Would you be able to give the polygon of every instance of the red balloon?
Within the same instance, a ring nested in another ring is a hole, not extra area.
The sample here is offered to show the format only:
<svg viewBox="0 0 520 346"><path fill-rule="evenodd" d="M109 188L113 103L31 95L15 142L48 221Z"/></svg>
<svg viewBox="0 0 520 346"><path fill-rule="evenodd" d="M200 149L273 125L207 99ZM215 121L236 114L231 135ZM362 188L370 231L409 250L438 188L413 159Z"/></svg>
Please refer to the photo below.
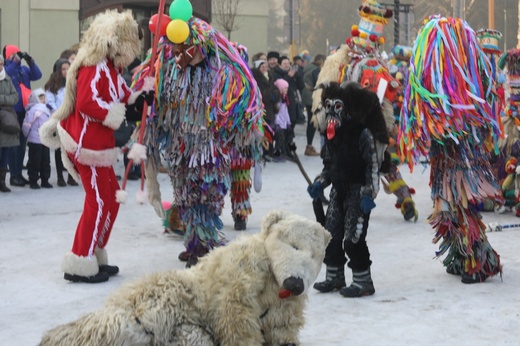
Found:
<svg viewBox="0 0 520 346"><path fill-rule="evenodd" d="M166 34L166 28L171 20L171 19L168 15L164 14L162 14L161 21L161 26L159 31L159 35L161 36L165 36ZM159 18L159 14L155 14L150 18L149 23L149 28L152 33L155 34Z"/></svg>

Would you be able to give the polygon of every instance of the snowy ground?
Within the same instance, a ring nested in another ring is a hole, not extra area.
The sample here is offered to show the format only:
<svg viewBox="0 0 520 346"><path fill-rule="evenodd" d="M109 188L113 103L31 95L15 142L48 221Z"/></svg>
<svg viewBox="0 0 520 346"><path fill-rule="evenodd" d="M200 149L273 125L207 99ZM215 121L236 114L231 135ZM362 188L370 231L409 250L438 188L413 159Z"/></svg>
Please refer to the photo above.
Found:
<svg viewBox="0 0 520 346"><path fill-rule="evenodd" d="M412 175L404 165L402 171L406 181L417 190L415 198L420 215L417 223L405 222L398 210L394 208L395 198L381 191L371 218L367 240L373 261L372 272L377 294L359 299L342 298L338 293L320 294L311 289L306 310L306 324L300 336L304 346L339 345L518 345L520 341L520 257L520 229L510 229L488 235L491 243L500 255L504 267L503 278L494 277L481 284L463 285L458 277L446 274L441 262L433 257L437 246L431 243L433 232L425 220L430 211L429 168L417 166ZM124 283L151 272L185 267L176 257L183 250L182 239L163 235L161 222L150 205L138 205L132 198L121 208L107 249L111 263L119 265L121 274L100 285L73 284L63 280L60 265L64 253L70 249L76 225L82 209L84 193L81 187L58 188L53 177L54 190L32 190L28 188L12 188L13 193L0 195L0 346L37 345L44 331L101 307L106 297ZM311 201L306 192L306 182L294 163L269 163L264 169L262 193L252 193L253 212L248 223L247 234L258 232L261 217L272 209L282 208L314 219ZM321 159L304 156L304 126L297 125L297 144L300 158L311 179L320 171ZM238 233L234 229L228 197L223 217L225 235L232 240ZM520 219L511 214L500 215L486 212L484 222L520 223ZM160 177L164 199L172 195L168 177L162 173ZM134 196L140 183L131 180L127 187L130 196ZM323 268L318 280L323 280L325 273ZM315 147L319 147L319 140L315 137ZM122 162L116 170L122 171Z"/></svg>

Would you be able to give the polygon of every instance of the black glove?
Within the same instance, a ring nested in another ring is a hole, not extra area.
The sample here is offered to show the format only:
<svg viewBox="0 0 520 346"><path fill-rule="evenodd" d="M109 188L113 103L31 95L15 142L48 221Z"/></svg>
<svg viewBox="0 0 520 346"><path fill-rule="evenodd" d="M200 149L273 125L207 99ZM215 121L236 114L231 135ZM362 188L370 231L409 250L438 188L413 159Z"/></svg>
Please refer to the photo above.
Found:
<svg viewBox="0 0 520 346"><path fill-rule="evenodd" d="M28 63L26 64L32 65L34 61L32 57L26 52L23 52L21 56L21 58L25 60Z"/></svg>
<svg viewBox="0 0 520 346"><path fill-rule="evenodd" d="M141 111L139 112L136 108L136 104L131 104L133 105L127 105L126 108L125 117L127 120L128 121L132 122L141 121L142 117L142 104L141 107Z"/></svg>
<svg viewBox="0 0 520 346"><path fill-rule="evenodd" d="M134 105L137 111L142 113L143 108L144 104L144 101L146 101L148 106L152 105L153 101L154 101L155 93L154 91L150 91L146 92L142 92L137 98Z"/></svg>

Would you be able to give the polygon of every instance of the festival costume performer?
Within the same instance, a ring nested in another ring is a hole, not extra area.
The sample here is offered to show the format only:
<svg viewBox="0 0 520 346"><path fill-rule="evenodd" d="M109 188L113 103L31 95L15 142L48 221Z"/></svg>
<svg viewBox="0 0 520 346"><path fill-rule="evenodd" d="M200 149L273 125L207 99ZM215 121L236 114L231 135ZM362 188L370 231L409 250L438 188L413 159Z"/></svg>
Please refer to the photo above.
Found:
<svg viewBox="0 0 520 346"><path fill-rule="evenodd" d="M494 87L493 91L496 95L491 106L493 113L501 117L505 114L505 94L504 85L505 77L503 73L498 70L498 59L502 52L498 47L499 41L502 35L499 31L491 29L481 29L476 32L477 38L484 52L490 61L491 67L491 75ZM509 156L505 156L508 151L503 147L512 139L502 138L498 141L499 153L491 152L491 166L494 173L497 177L498 181L501 186L507 174L505 167ZM482 211L494 211L500 213L504 213L507 209L505 205L496 205L491 199L485 199L479 206ZM502 118L505 130L506 118Z"/></svg>
<svg viewBox="0 0 520 346"><path fill-rule="evenodd" d="M509 95L508 99L505 103L504 115L502 119L504 127L505 138L499 140L499 146L500 152L497 158L497 174L502 187L503 194L505 198L505 207L516 208L516 216L520 217L520 193L517 181L516 163L520 158L520 113L519 109L520 103L520 49L516 48L508 51L502 54L498 62L498 68L503 71L497 78L507 80L502 83L508 85L505 94Z"/></svg>
<svg viewBox="0 0 520 346"><path fill-rule="evenodd" d="M380 44L384 44L384 39L381 35L384 27L392 16L392 11L384 9L375 0L364 1L359 9L360 21L359 25L353 25L351 32L352 36L346 40L346 45L342 46L335 54L327 58L318 78L317 84L333 81L341 82L346 81L352 81L360 83L364 87L379 94L388 132L392 138L388 151L392 158L389 162L389 168L385 169L384 180L385 190L396 195L397 199L395 206L400 210L405 220L412 220L417 221L419 215L411 195L416 192L406 184L399 171L400 160L395 153L393 146L397 133L393 111L393 102L398 97L399 83L390 75L389 71L378 50ZM314 124L323 132L325 127L323 114L320 110L320 101L321 89L313 93L313 113L317 114Z"/></svg>
<svg viewBox="0 0 520 346"><path fill-rule="evenodd" d="M65 95L62 105L42 127L40 133L44 144L54 149L61 147L63 163L75 180L81 180L86 193L83 212L78 224L71 252L66 254L62 263L65 280L92 283L107 281L110 276L118 273L118 267L109 265L105 248L118 213L119 204L115 197L119 187L113 168L118 156L118 150L115 146L114 132L125 118L126 106L144 98L140 92L132 94L121 75L122 69L131 63L140 50L139 39L143 36L130 12L119 13L110 11L96 17L84 36L76 58L68 70Z"/></svg>
<svg viewBox="0 0 520 346"><path fill-rule="evenodd" d="M220 216L224 205L224 198L230 187L230 172L234 158L257 163L261 158L261 143L263 139L262 106L260 93L250 70L235 47L219 32L199 18L192 17L186 21L175 19L168 25L173 27L167 34L169 39L163 38L157 62L156 77L159 95L155 116L150 120L146 129L146 140L149 158L146 167L147 184L150 201L160 217L164 217L157 178L157 169L160 164L160 155L164 155L174 192L174 199L180 218L186 229L184 237L186 250L178 256L182 260L187 260L187 267L197 263L197 259L215 247L225 244L225 239L219 231L223 226ZM186 25L186 36L178 35ZM240 196L235 196L235 202L241 203Z"/></svg>
<svg viewBox="0 0 520 346"><path fill-rule="evenodd" d="M322 91L322 101L325 109L327 126L325 144L322 153L324 168L308 191L312 198L316 199L324 188L331 184L330 201L326 214L325 227L332 235L332 239L327 248L324 262L327 266L326 281L315 283L314 288L321 292L329 292L335 289L340 289L340 294L346 297L361 297L375 293L370 271L371 261L366 239L371 210L375 207L374 200L378 194L380 178L379 172L389 140L385 122L377 95L357 83L347 82L340 84L333 82ZM353 283L345 288L344 267L348 258L348 265L352 270Z"/></svg>
<svg viewBox="0 0 520 346"><path fill-rule="evenodd" d="M490 151L494 145L496 150L497 140L501 133L501 118L491 109L494 97L490 63L478 43L475 32L462 19L433 16L426 21L420 31L413 49L409 80L402 109L398 141L401 158L408 160L410 168L423 156L429 155L431 166L430 178L431 194L434 204L433 212L428 219L435 231L434 243L441 242L437 257L447 254L443 262L449 274L461 275L462 283L478 283L501 272L500 258L487 239L477 205L487 198L501 203L501 192L489 164Z"/></svg>

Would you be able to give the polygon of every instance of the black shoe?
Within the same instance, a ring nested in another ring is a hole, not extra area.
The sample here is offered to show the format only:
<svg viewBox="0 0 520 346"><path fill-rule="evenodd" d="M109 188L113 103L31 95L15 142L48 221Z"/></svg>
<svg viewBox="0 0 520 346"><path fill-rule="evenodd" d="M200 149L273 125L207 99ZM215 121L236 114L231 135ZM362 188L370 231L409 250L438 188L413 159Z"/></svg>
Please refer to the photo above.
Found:
<svg viewBox="0 0 520 346"><path fill-rule="evenodd" d="M67 184L71 186L78 186L78 183L73 179L75 178L71 178L73 177L69 175L67 180Z"/></svg>
<svg viewBox="0 0 520 346"><path fill-rule="evenodd" d="M327 280L320 282L315 283L313 287L315 289L323 293L327 293L336 290L340 289L346 286L345 280L344 278L340 278L340 279Z"/></svg>
<svg viewBox="0 0 520 346"><path fill-rule="evenodd" d="M29 184L29 180L27 180L27 179L22 176L24 175L20 175L20 179L25 183L23 184L27 184L25 185Z"/></svg>
<svg viewBox="0 0 520 346"><path fill-rule="evenodd" d="M72 282L93 283L98 283L105 282L109 280L109 276L110 275L105 272L99 272L95 275L91 276L82 276L71 274L65 273L64 275L64 279Z"/></svg>
<svg viewBox="0 0 520 346"><path fill-rule="evenodd" d="M48 181L43 182L41 183L41 187L46 188L53 188L53 184L52 186Z"/></svg>
<svg viewBox="0 0 520 346"><path fill-rule="evenodd" d="M59 179L58 177L57 184L60 187L65 187L67 185L64 179L62 178L64 177L60 177Z"/></svg>
<svg viewBox="0 0 520 346"><path fill-rule="evenodd" d="M234 229L238 231L241 231L246 230L247 222L247 221L238 216L234 218L235 222L234 223Z"/></svg>
<svg viewBox="0 0 520 346"><path fill-rule="evenodd" d="M345 297L348 297L353 298L365 296L372 295L375 293L375 289L373 283L371 282L362 282L364 283L359 282L355 283L353 282L350 286L340 289L340 294Z"/></svg>
<svg viewBox="0 0 520 346"><path fill-rule="evenodd" d="M119 269L117 266L107 265L99 265L99 272L103 272L109 275L109 276L113 276L119 273Z"/></svg>
<svg viewBox="0 0 520 346"><path fill-rule="evenodd" d="M485 280L490 276L486 274L481 272L477 272L471 275L471 274L464 272L463 274L462 272L461 282L466 284L481 283L485 281Z"/></svg>
<svg viewBox="0 0 520 346"><path fill-rule="evenodd" d="M446 267L446 271L448 274L455 275L460 275L462 274L460 270L457 269L453 263L451 263L447 266Z"/></svg>
<svg viewBox="0 0 520 346"><path fill-rule="evenodd" d="M178 259L183 262L189 261L188 260L190 256L188 252L186 251L184 251L179 254Z"/></svg>
<svg viewBox="0 0 520 346"><path fill-rule="evenodd" d="M35 183L30 183L30 188L33 189L40 189L40 185L38 183L34 182Z"/></svg>
<svg viewBox="0 0 520 346"><path fill-rule="evenodd" d="M10 185L13 186L24 187L26 183L25 183L23 179L18 176L15 176L10 178Z"/></svg>
<svg viewBox="0 0 520 346"><path fill-rule="evenodd" d="M198 262L198 257L192 255L191 257L190 255L186 262L186 268L189 268L197 264Z"/></svg>

